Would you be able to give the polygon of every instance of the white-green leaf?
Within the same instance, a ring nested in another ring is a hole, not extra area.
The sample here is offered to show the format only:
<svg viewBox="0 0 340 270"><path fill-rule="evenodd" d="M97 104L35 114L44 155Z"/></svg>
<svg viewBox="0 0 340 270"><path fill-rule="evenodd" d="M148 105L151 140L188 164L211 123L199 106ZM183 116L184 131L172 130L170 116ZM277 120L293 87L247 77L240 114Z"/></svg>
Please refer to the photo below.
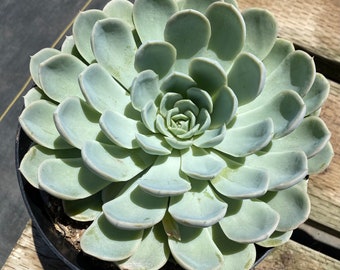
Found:
<svg viewBox="0 0 340 270"><path fill-rule="evenodd" d="M103 214L96 219L84 233L81 238L80 243L82 251L85 253L106 261L116 261L123 260L129 257L136 251L140 244L143 236L143 230L123 230L116 227L109 223Z"/></svg>
<svg viewBox="0 0 340 270"><path fill-rule="evenodd" d="M202 149L192 146L186 150L183 150L181 154L181 170L186 174L191 177L195 179L205 180L209 180L217 176L226 165L224 161L217 155L212 152L207 152L206 150Z"/></svg>
<svg viewBox="0 0 340 270"><path fill-rule="evenodd" d="M78 83L78 75L87 67L84 63L76 57L72 55L68 54L60 53L59 55L53 56L49 58L45 61L40 64L39 75L41 86L47 96L56 101L61 102L68 97L76 96L84 100L80 87Z"/></svg>
<svg viewBox="0 0 340 270"><path fill-rule="evenodd" d="M59 105L54 113L54 118L56 126L59 132L63 137L66 141L75 147L81 149L86 141L96 140L99 136L101 132L100 128L99 123L100 114L82 100L76 97L70 97L65 100Z"/></svg>
<svg viewBox="0 0 340 270"><path fill-rule="evenodd" d="M124 114L127 106L130 102L130 98L129 94L117 81L113 79L109 72L102 67L101 65L97 64L92 64L85 69L79 76L79 82L82 92L85 96L86 100L93 108L102 113L107 110L111 110Z"/></svg>
<svg viewBox="0 0 340 270"><path fill-rule="evenodd" d="M133 106L136 110L141 111L147 103L151 101L155 101L158 96L162 94L159 88L159 80L157 74L151 70L147 70L138 74L132 85L131 90L131 101Z"/></svg>
<svg viewBox="0 0 340 270"><path fill-rule="evenodd" d="M214 146L213 148L218 150L224 153L237 157L243 157L255 152L261 149L267 145L271 140L273 136L274 132L274 128L273 121L269 118L243 127L235 128L229 128L225 133L224 138L220 144Z"/></svg>
<svg viewBox="0 0 340 270"><path fill-rule="evenodd" d="M303 179L307 174L307 157L303 151L289 151L285 150L281 152L273 152L263 153L259 152L258 155L254 154L247 157L246 160L245 165L262 170L267 172L270 180L268 190L279 190L287 188L295 184Z"/></svg>
<svg viewBox="0 0 340 270"><path fill-rule="evenodd" d="M134 25L132 17L133 5L130 1L124 0L111 0L104 6L103 11L106 15L113 18L117 18L122 20L130 25L131 29L134 29Z"/></svg>
<svg viewBox="0 0 340 270"><path fill-rule="evenodd" d="M32 103L39 100L47 100L52 102L44 93L42 89L41 89L37 86L35 86L28 90L24 97L24 106L27 107Z"/></svg>
<svg viewBox="0 0 340 270"><path fill-rule="evenodd" d="M334 155L334 152L332 146L330 142L328 142L324 148L314 156L312 158L308 159L308 173L311 174L317 174L323 172L329 165Z"/></svg>
<svg viewBox="0 0 340 270"><path fill-rule="evenodd" d="M307 191L307 181L303 180L300 183L287 189L276 192L268 192L265 196L259 199L265 202L280 215L280 219L276 230L279 231L284 232L296 229L299 225L306 221L309 215L311 206L309 197Z"/></svg>
<svg viewBox="0 0 340 270"><path fill-rule="evenodd" d="M27 152L21 161L19 169L29 183L36 188L39 189L38 176L38 169L41 164L48 159L63 158L80 158L81 154L79 150L74 148L70 149L51 150L40 145L33 145Z"/></svg>
<svg viewBox="0 0 340 270"><path fill-rule="evenodd" d="M197 137L198 138L194 140L194 145L201 148L209 148L213 147L216 148L215 146L220 144L224 139L226 134L226 129L225 125L224 125L219 128L216 129L206 130L201 136Z"/></svg>
<svg viewBox="0 0 340 270"><path fill-rule="evenodd" d="M223 256L220 251L217 247L213 240L208 228L197 228L180 225L179 224L181 239L180 241L173 238L168 238L169 245L171 252L177 263L185 269L193 269L197 270L212 269L220 269L222 265L223 261Z"/></svg>
<svg viewBox="0 0 340 270"><path fill-rule="evenodd" d="M302 121L305 115L306 107L301 97L295 92L291 90L283 91L272 98L263 102L261 105L251 110L244 112L239 112L234 125L233 128L246 126L252 124L260 119L264 119L271 118L274 124L274 137L277 138L282 137L288 134L298 127Z"/></svg>
<svg viewBox="0 0 340 270"><path fill-rule="evenodd" d="M93 10L89 10L81 12L76 18L73 25L72 31L75 44L78 50L81 55L88 63L92 63L96 60L93 54L91 46L91 36L93 28L96 22L103 19L107 18L103 11L91 9Z"/></svg>
<svg viewBox="0 0 340 270"><path fill-rule="evenodd" d="M130 87L134 78L137 74L133 64L136 50L136 45L129 25L119 19L111 18L97 21L93 28L92 37L92 48L97 62L107 69L113 76L119 82L128 90Z"/></svg>
<svg viewBox="0 0 340 270"><path fill-rule="evenodd" d="M168 204L168 197L158 197L148 194L139 187L138 181L136 181L130 185L128 183L119 196L103 205L103 211L106 217L110 222L112 224L122 229L132 230L149 228L161 221L166 211Z"/></svg>
<svg viewBox="0 0 340 270"><path fill-rule="evenodd" d="M264 64L266 69L267 76L278 67L281 63L289 54L295 50L294 47L293 43L287 40L279 38L277 38L274 44L274 45L269 53L263 61Z"/></svg>
<svg viewBox="0 0 340 270"><path fill-rule="evenodd" d="M75 220L83 222L92 221L94 220L101 214L102 210L102 205L103 203L101 199L101 193L99 192L95 194L83 199L73 200L63 200L62 203L65 214Z"/></svg>
<svg viewBox="0 0 340 270"><path fill-rule="evenodd" d="M143 239L137 250L133 254L133 255L126 260L117 263L120 269L135 269L136 265L140 269L155 270L159 269L164 265L165 265L170 255L170 251L167 242L167 237L165 233L161 223L154 226L150 229L144 231Z"/></svg>
<svg viewBox="0 0 340 270"><path fill-rule="evenodd" d="M254 56L248 53L243 53L238 55L233 64L228 74L228 85L233 91L237 97L239 106L246 104L254 100L261 92L265 84L266 75L266 71L264 66L262 62Z"/></svg>
<svg viewBox="0 0 340 270"><path fill-rule="evenodd" d="M207 9L212 3L220 1L221 0L203 0L199 1L195 0L176 0L178 5L181 10L186 9L193 9L198 11L202 13L204 15ZM225 2L229 2L230 0L229 1L225 1Z"/></svg>
<svg viewBox="0 0 340 270"><path fill-rule="evenodd" d="M172 0L164 0L160 1L154 0L136 0L133 9L133 17L134 23L136 27L137 32L140 38L143 43L147 41L154 40L162 40L164 39L163 35L165 26L168 20L177 10L176 3Z"/></svg>
<svg viewBox="0 0 340 270"><path fill-rule="evenodd" d="M300 125L291 133L279 139L272 141L271 151L284 151L285 149L296 150L300 150L304 151L308 158L312 157L323 149L329 140L331 135L324 122L318 117L311 116L304 119Z"/></svg>
<svg viewBox="0 0 340 270"><path fill-rule="evenodd" d="M294 51L289 54L271 74L267 77L265 85L263 90L259 96L252 102L245 105L239 108L239 111L242 112L248 111L260 107L269 100L273 97L288 90L292 90L299 94L302 97L304 97L311 87L314 81L316 72L315 71L315 64L312 57L306 53L302 51Z"/></svg>
<svg viewBox="0 0 340 270"><path fill-rule="evenodd" d="M262 60L266 57L271 50L274 45L277 35L277 27L275 19L273 15L268 11L264 9L252 8L248 9L242 13L245 22L246 28L246 38L244 47L244 51L249 52L255 55Z"/></svg>
<svg viewBox="0 0 340 270"><path fill-rule="evenodd" d="M233 92L230 88L226 86L222 86L212 97L213 103L213 111L211 115L211 123L210 128L217 128L229 123L233 118L236 112L238 107L238 103L237 98Z"/></svg>
<svg viewBox="0 0 340 270"><path fill-rule="evenodd" d="M182 140L178 138L174 137L165 137L165 139L168 144L175 149L180 149L178 150L186 149L192 145L193 144L193 140L191 139Z"/></svg>
<svg viewBox="0 0 340 270"><path fill-rule="evenodd" d="M82 199L91 196L110 184L110 182L106 181L94 174L85 167L81 158L74 158L72 159L47 159L39 166L38 176L39 186L49 193L58 198L66 200L73 200Z"/></svg>
<svg viewBox="0 0 340 270"><path fill-rule="evenodd" d="M149 102L145 104L145 105L141 111L141 118L146 128L150 130L152 133L156 133L156 120L158 112L158 109L155 104L151 99Z"/></svg>
<svg viewBox="0 0 340 270"><path fill-rule="evenodd" d="M42 63L53 56L60 54L60 51L57 50L53 48L44 48L32 56L31 57L29 66L30 72L31 75L33 80L37 85L40 89L42 86L41 87L40 77L40 64Z"/></svg>
<svg viewBox="0 0 340 270"><path fill-rule="evenodd" d="M139 146L136 140L136 135L138 132L138 125L142 122L136 121L116 112L108 110L104 112L100 118L99 123L102 130L107 137L118 146L128 149L138 148Z"/></svg>
<svg viewBox="0 0 340 270"><path fill-rule="evenodd" d="M320 108L327 98L329 94L330 89L330 85L328 81L322 74L318 73L317 73L313 84L310 90L309 91L303 98L305 102L307 110L306 111L306 115L308 115L316 111Z"/></svg>
<svg viewBox="0 0 340 270"><path fill-rule="evenodd" d="M185 192L183 195L172 197L170 199L170 203L168 211L171 215L177 222L187 226L200 227L208 227L213 225L220 221L225 215L227 211L227 204L217 197L213 190L209 185L208 181L202 181L192 180L191 183L192 187L190 191Z"/></svg>
<svg viewBox="0 0 340 270"><path fill-rule="evenodd" d="M87 141L82 149L82 157L86 165L93 171L105 179L113 182L128 181L148 167L155 161L155 157L147 154L141 149L135 149L129 150L113 145L104 144L93 141Z"/></svg>
<svg viewBox="0 0 340 270"><path fill-rule="evenodd" d="M254 244L249 244L239 243L228 239L221 229L219 225L214 225L216 226L212 226L212 236L213 240L222 254L223 254L223 269L242 270L246 269L250 269L253 265L256 259L256 249Z"/></svg>
<svg viewBox="0 0 340 270"><path fill-rule="evenodd" d="M171 44L167 42L157 41L148 41L140 46L137 51L135 57L135 62L134 64L137 71L140 72L148 69L154 71L162 79L171 69L176 59L176 50Z"/></svg>
<svg viewBox="0 0 340 270"><path fill-rule="evenodd" d="M285 232L283 232L275 231L270 237L263 241L256 243L259 245L265 247L276 247L281 245L285 243L289 240L293 233L293 230Z"/></svg>
<svg viewBox="0 0 340 270"><path fill-rule="evenodd" d="M187 97L192 101L200 108L204 108L210 113L212 113L213 109L213 103L211 97L208 92L199 88L193 87L192 87L187 90Z"/></svg>
<svg viewBox="0 0 340 270"><path fill-rule="evenodd" d="M290 89L296 91L299 95L303 97L308 92L312 85L315 79L315 64L312 57L306 53L302 51L294 51L287 56L281 63L277 69L271 73L266 82L265 91L276 93L283 90Z"/></svg>
<svg viewBox="0 0 340 270"><path fill-rule="evenodd" d="M221 1L210 5L206 12L206 15L210 22L211 28L211 36L208 48L216 53L219 59L226 60L231 60L235 58L237 54L241 51L244 44L245 38L245 24L243 20L242 16L235 6Z"/></svg>
<svg viewBox="0 0 340 270"><path fill-rule="evenodd" d="M80 57L80 55L76 47L75 48L75 44L73 36L72 35L70 36L66 36L61 46L61 52L69 54L73 54L78 53Z"/></svg>
<svg viewBox="0 0 340 270"><path fill-rule="evenodd" d="M227 75L224 70L222 66L216 61L208 58L198 57L193 59L190 63L189 68L189 74L196 82L198 87L206 91L211 95L215 94L217 90L226 84L227 80Z"/></svg>
<svg viewBox="0 0 340 270"><path fill-rule="evenodd" d="M206 48L208 44L211 35L211 31L210 24L207 18L201 13L197 11L193 10L186 10L175 13L167 22L164 31L164 35L165 41L169 42L176 48L177 52L177 59L187 59L192 57L204 48Z"/></svg>
<svg viewBox="0 0 340 270"><path fill-rule="evenodd" d="M172 152L172 147L168 144L167 144L162 135L158 134L145 135L140 133L136 133L135 138L136 136L136 140L141 148L147 153L151 155L168 155Z"/></svg>
<svg viewBox="0 0 340 270"><path fill-rule="evenodd" d="M169 76L164 79L160 87L161 90L165 92L173 92L181 94L183 96L189 88L196 86L196 82L189 76L183 73L176 72L172 72Z"/></svg>
<svg viewBox="0 0 340 270"><path fill-rule="evenodd" d="M232 198L238 199L255 198L264 195L267 191L269 183L269 177L265 170L256 169L245 166L241 166L233 168L228 166L216 177L211 181L212 184L217 191L227 197Z"/></svg>
<svg viewBox="0 0 340 270"><path fill-rule="evenodd" d="M168 156L159 156L156 160L152 167L139 179L139 186L145 191L156 196L173 196L181 194L187 192L191 187L190 180L189 182L188 178L180 169L181 162L179 153L174 152Z"/></svg>
<svg viewBox="0 0 340 270"><path fill-rule="evenodd" d="M57 109L57 105L45 100L39 100L32 103L24 109L19 117L19 122L21 126L27 135L35 142L45 147L52 149L63 149L72 148L72 146L65 141L60 135L55 125L53 118L53 112Z"/></svg>
<svg viewBox="0 0 340 270"><path fill-rule="evenodd" d="M274 232L278 225L280 218L278 213L265 203L260 201L246 199L248 200L236 201L230 201L229 208L227 214L219 223L223 231L230 240L242 243L252 243L265 240ZM234 208L233 210L231 204Z"/></svg>

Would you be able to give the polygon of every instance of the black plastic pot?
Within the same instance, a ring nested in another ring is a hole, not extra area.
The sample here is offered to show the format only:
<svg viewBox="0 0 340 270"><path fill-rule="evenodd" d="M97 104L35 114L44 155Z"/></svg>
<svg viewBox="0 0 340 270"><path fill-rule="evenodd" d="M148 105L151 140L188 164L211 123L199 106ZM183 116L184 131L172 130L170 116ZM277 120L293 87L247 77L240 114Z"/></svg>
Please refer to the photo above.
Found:
<svg viewBox="0 0 340 270"><path fill-rule="evenodd" d="M77 270L94 269L100 270L101 269L116 269L112 264L101 261L77 251L66 239L64 239L56 229L50 216L47 211L46 202L44 200L45 193L31 186L18 169L22 159L32 144L31 140L19 126L17 132L15 145L16 159L16 164L17 176L22 195L28 211L34 225L39 233L53 253L71 269ZM257 255L256 262L253 267L253 268L261 262L272 250L258 246L256 246ZM169 267L165 266L164 269L180 269L173 264Z"/></svg>

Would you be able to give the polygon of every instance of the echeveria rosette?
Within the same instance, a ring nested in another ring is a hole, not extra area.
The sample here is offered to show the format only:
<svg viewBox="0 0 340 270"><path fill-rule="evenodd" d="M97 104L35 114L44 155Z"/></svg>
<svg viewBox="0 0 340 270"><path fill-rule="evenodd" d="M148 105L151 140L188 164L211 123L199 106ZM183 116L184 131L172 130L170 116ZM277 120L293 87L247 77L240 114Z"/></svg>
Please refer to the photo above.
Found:
<svg viewBox="0 0 340 270"><path fill-rule="evenodd" d="M66 38L60 51L55 49L43 49L31 58L30 71L36 85L25 97L25 108L20 117L21 126L35 143L23 159L20 170L31 184L63 200L64 211L74 220L93 221L80 240L83 251L100 259L114 262L123 269L157 269L166 263L170 255L185 269L249 269L255 260L255 243L268 247L280 245L288 240L293 230L307 219L310 209L305 176L321 172L329 164L333 154L329 141L330 133L318 113L329 92L328 81L320 74L316 73L313 59L302 51L295 51L291 43L277 37L276 23L272 15L263 9L250 9L240 13L235 1L191 0L137 0L134 5L126 0L112 0L102 10L90 10L81 13L75 20L72 36Z"/></svg>

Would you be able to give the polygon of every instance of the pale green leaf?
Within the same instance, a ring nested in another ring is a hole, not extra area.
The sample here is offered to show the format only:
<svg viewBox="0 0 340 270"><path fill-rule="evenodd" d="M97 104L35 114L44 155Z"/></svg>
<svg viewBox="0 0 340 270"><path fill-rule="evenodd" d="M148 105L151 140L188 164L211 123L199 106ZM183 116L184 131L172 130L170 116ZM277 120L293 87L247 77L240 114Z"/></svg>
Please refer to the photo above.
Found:
<svg viewBox="0 0 340 270"><path fill-rule="evenodd" d="M230 240L242 243L252 243L265 240L274 232L278 225L280 218L279 214L264 202L246 199L247 200L235 201L231 200L228 204L231 208L227 210L227 214L219 223L223 231Z"/></svg>
<svg viewBox="0 0 340 270"><path fill-rule="evenodd" d="M175 196L170 198L170 203L168 211L171 215L177 222L187 226L200 227L208 227L213 225L220 221L225 215L227 211L227 204L217 197L214 191L209 185L209 181L203 181L191 180L191 189L183 194L179 196Z"/></svg>
<svg viewBox="0 0 340 270"><path fill-rule="evenodd" d="M268 190L279 190L287 188L299 182L306 176L308 168L307 167L307 158L304 152L300 151L289 151L285 150L281 152L276 152L260 153L248 156L246 159L245 165L262 170L267 171L270 180Z"/></svg>
<svg viewBox="0 0 340 270"><path fill-rule="evenodd" d="M133 254L133 255L126 260L118 262L117 263L120 269L134 269L137 267L140 269L155 270L159 269L164 265L165 265L170 255L170 251L167 242L167 237L160 222L150 229L144 231L143 239L137 250Z"/></svg>
<svg viewBox="0 0 340 270"><path fill-rule="evenodd" d="M289 188L278 192L269 192L264 196L259 198L266 203L274 210L279 214L280 220L276 229L278 231L284 232L289 231L296 229L299 225L306 221L309 215L311 206L309 197L307 191L307 181L303 180L300 183Z"/></svg>
<svg viewBox="0 0 340 270"><path fill-rule="evenodd" d="M87 102L95 109L99 112L102 113L107 110L111 110L124 114L127 106L130 102L130 98L129 94L117 81L113 79L109 72L102 67L101 65L97 64L92 64L85 69L79 76L79 84Z"/></svg>
<svg viewBox="0 0 340 270"><path fill-rule="evenodd" d="M110 184L110 182L106 181L94 174L85 167L81 158L73 158L71 159L46 159L39 167L38 176L39 186L50 194L58 198L66 200L73 200L82 199L91 196Z"/></svg>
<svg viewBox="0 0 340 270"><path fill-rule="evenodd" d="M209 6L208 10L206 11L206 15L210 22L211 28L211 36L208 48L216 53L219 59L226 60L233 60L242 49L244 44L245 38L245 24L241 14L234 5L222 2L217 2Z"/></svg>
<svg viewBox="0 0 340 270"><path fill-rule="evenodd" d="M164 0L160 1L154 0L136 0L133 9L133 17L134 23L136 27L137 32L142 42L144 43L151 40L162 40L164 39L163 35L165 26L168 20L177 10L176 3L172 0Z"/></svg>
<svg viewBox="0 0 340 270"><path fill-rule="evenodd" d="M277 34L277 27L275 19L273 15L268 11L264 9L250 8L242 13L245 22L246 28L246 38L244 47L244 51L249 52L253 54L262 60L266 57L273 47L276 40Z"/></svg>
<svg viewBox="0 0 340 270"><path fill-rule="evenodd" d="M99 192L95 194L83 199L73 200L63 200L62 203L65 214L74 220L83 222L92 221L94 220L101 214L102 210L102 205L103 203L101 199L101 193Z"/></svg>
<svg viewBox="0 0 340 270"><path fill-rule="evenodd" d="M154 161L156 157L146 154L142 149L133 149L129 150L113 145L103 144L93 141L87 141L82 149L82 157L85 163L91 170L105 179L113 182L128 181L151 165Z"/></svg>
<svg viewBox="0 0 340 270"><path fill-rule="evenodd" d="M108 18L97 22L94 26L92 33L92 48L97 62L107 69L113 76L119 82L128 90L130 87L134 78L138 74L134 68L134 58L136 50L137 50L133 35L129 25L119 19L113 18Z"/></svg>
<svg viewBox="0 0 340 270"><path fill-rule="evenodd" d="M157 41L148 41L140 46L137 51L135 57L135 62L134 64L137 71L140 72L148 69L154 71L161 78L168 74L172 67L175 61L176 57L176 50L171 44L167 42Z"/></svg>
<svg viewBox="0 0 340 270"><path fill-rule="evenodd" d="M125 259L131 256L138 248L141 242L143 235L143 230L123 230L116 227L109 223L109 221L105 217L103 213L96 219L84 233L81 238L80 243L82 251L85 253L106 261L117 261Z"/></svg>
<svg viewBox="0 0 340 270"><path fill-rule="evenodd" d="M181 161L180 156L177 152L173 152L170 156L159 156L156 160L152 167L139 179L139 186L145 191L156 196L173 196L181 194L186 192L192 188L187 176L180 170Z"/></svg>
<svg viewBox="0 0 340 270"><path fill-rule="evenodd" d="M52 99L58 102L61 102L68 97L75 96L84 99L79 86L78 81L78 75L87 67L84 63L76 57L68 54L60 53L59 55L53 56L49 58L45 61L40 64L39 75L40 77L41 87L47 95Z"/></svg>
<svg viewBox="0 0 340 270"><path fill-rule="evenodd" d="M192 57L201 51L202 49L207 47L210 37L211 33L210 24L207 18L201 13L197 11L193 10L186 10L175 13L167 22L164 31L164 35L165 41L169 42L176 48L177 52L177 59L187 59Z"/></svg>
<svg viewBox="0 0 340 270"><path fill-rule="evenodd" d="M55 125L53 118L53 114L57 108L55 104L45 100L39 100L32 103L24 109L19 117L19 122L21 126L27 135L35 142L45 147L52 149L63 149L72 148L72 146L65 141L60 135Z"/></svg>
<svg viewBox="0 0 340 270"><path fill-rule="evenodd" d="M93 54L91 46L91 36L93 28L96 22L103 19L107 18L103 11L93 9L91 10L87 10L79 13L74 22L73 25L72 31L75 44L78 50L81 55L88 63L92 63L96 60Z"/></svg>
<svg viewBox="0 0 340 270"><path fill-rule="evenodd" d="M239 106L246 104L254 100L261 92L265 84L266 74L265 68L262 62L254 56L248 53L243 53L238 55L233 64L228 74L228 85L233 91L237 97Z"/></svg>
<svg viewBox="0 0 340 270"><path fill-rule="evenodd" d="M82 155L79 150L74 148L70 149L51 150L40 145L33 145L27 152L21 161L19 169L29 183L36 188L39 189L38 176L38 169L41 164L48 159L63 158L78 158Z"/></svg>
<svg viewBox="0 0 340 270"><path fill-rule="evenodd" d="M131 119L119 113L109 110L104 112L100 118L99 123L102 130L107 137L118 146L128 149L138 148L139 146L136 140L136 135L138 132L138 124L141 124L141 122Z"/></svg>
<svg viewBox="0 0 340 270"><path fill-rule="evenodd" d="M119 196L103 205L103 212L110 223L122 229L132 230L149 228L161 221L166 211L168 203L168 197L158 197L148 194L139 187L138 181L136 181L130 185L128 183Z"/></svg>
<svg viewBox="0 0 340 270"><path fill-rule="evenodd" d="M181 160L181 169L184 173L193 178L204 180L209 180L217 176L226 165L224 161L217 155L212 152L208 152L205 150L193 146L185 150L182 151Z"/></svg>
<svg viewBox="0 0 340 270"><path fill-rule="evenodd" d="M82 100L76 97L70 97L63 101L57 108L54 114L54 118L56 126L59 132L63 137L66 141L75 147L81 149L86 141L92 140L96 140L99 136L101 132L100 128L99 123L100 114Z"/></svg>
<svg viewBox="0 0 340 270"><path fill-rule="evenodd" d="M269 181L269 177L266 171L245 166L241 166L233 168L226 167L221 173L211 181L212 184L217 191L227 197L232 198L238 199L255 198L263 195L267 192Z"/></svg>
<svg viewBox="0 0 340 270"><path fill-rule="evenodd" d="M186 269L204 270L205 269L220 269L222 265L223 261L223 256L217 247L213 240L208 228L196 228L179 225L181 239L180 241L172 238L168 240L171 253L179 265Z"/></svg>
<svg viewBox="0 0 340 270"><path fill-rule="evenodd" d="M230 128L226 130L223 140L217 145L212 147L224 153L237 157L243 157L262 149L264 147L271 141L274 133L274 127L273 122L269 117L267 119L257 122L242 127Z"/></svg>

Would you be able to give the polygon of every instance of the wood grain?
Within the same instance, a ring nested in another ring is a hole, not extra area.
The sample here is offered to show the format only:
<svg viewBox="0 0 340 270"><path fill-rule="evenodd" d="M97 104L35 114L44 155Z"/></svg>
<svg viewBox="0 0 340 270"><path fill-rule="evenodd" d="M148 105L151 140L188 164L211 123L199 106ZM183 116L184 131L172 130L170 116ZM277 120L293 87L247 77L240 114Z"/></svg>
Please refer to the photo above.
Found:
<svg viewBox="0 0 340 270"><path fill-rule="evenodd" d="M332 134L331 141L334 152L334 156L330 165L323 173L311 176L309 183L309 193L311 198L312 208L310 218L316 222L333 229L339 232L340 236L340 155L340 119L338 115L340 111L340 84L330 82L331 88L329 97L322 109L320 117L324 120Z"/></svg>
<svg viewBox="0 0 340 270"><path fill-rule="evenodd" d="M252 7L265 8L273 13L278 23L280 36L288 39L302 47L305 48L314 53L336 62L340 63L340 0L327 0L323 1L307 0L302 1L286 0L238 0L239 8L243 10Z"/></svg>
<svg viewBox="0 0 340 270"><path fill-rule="evenodd" d="M295 242L291 240L290 241L274 250L268 256L264 261L260 263L256 270L321 270L340 270L340 262L332 258L322 254L307 247Z"/></svg>

